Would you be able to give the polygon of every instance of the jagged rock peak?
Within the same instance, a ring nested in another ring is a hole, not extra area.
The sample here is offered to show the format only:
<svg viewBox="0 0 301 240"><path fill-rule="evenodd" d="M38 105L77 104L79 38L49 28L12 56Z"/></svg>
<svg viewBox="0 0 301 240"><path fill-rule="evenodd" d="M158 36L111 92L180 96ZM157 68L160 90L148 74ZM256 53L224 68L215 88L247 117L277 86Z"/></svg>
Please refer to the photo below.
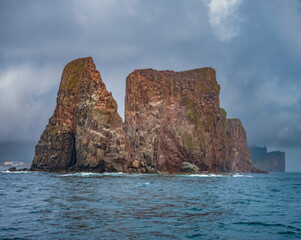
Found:
<svg viewBox="0 0 301 240"><path fill-rule="evenodd" d="M100 76L91 57L74 60L66 65L63 72L57 98L57 105L53 115L45 129L37 146L32 166L32 170L71 170L122 171L126 166L126 161L127 157L125 149L126 142L125 135L122 129L122 120L117 111L117 104L112 95L107 89Z"/></svg>

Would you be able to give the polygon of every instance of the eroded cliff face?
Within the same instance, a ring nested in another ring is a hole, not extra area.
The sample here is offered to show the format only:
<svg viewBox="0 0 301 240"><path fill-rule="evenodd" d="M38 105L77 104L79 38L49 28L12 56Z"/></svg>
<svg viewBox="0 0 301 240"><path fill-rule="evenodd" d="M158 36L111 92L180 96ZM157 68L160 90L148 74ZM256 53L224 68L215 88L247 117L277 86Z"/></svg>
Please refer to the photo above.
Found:
<svg viewBox="0 0 301 240"><path fill-rule="evenodd" d="M257 171L253 166L250 152L247 143L246 133L240 120L238 119L227 119L227 154L227 158L231 166L231 171L234 172L250 172Z"/></svg>
<svg viewBox="0 0 301 240"><path fill-rule="evenodd" d="M271 152L267 152L267 148L265 147L260 147L252 146L254 147L250 147L251 154L254 166L259 169L270 172L284 172L285 170L285 152L275 151Z"/></svg>
<svg viewBox="0 0 301 240"><path fill-rule="evenodd" d="M136 70L127 77L126 84L125 115L125 124L117 113L117 103L107 89L94 65L92 58L83 58L72 61L65 66L62 76L57 98L57 106L37 145L35 154L31 169L36 170L61 171L59 170L110 172L114 171L148 173L163 171L174 173L179 172L184 172L194 173L202 171L219 172L244 172L253 171L249 150L247 146L245 132L239 120L233 119L227 120L225 111L219 107L219 97L220 87L217 82L215 70L211 68L203 68L180 72L166 71L157 71L152 69Z"/></svg>
<svg viewBox="0 0 301 240"><path fill-rule="evenodd" d="M66 65L63 72L57 98L57 106L37 145L31 170L93 170L101 172L106 171L122 171L126 169L127 160L126 141L125 133L122 128L122 120L117 111L117 104L111 93L108 92L93 62L92 57L75 60Z"/></svg>
<svg viewBox="0 0 301 240"><path fill-rule="evenodd" d="M130 156L129 171L136 171L140 169L144 170L144 166L152 167L161 171L175 172L179 172L184 161L195 165L202 171L230 171L230 166L226 159L226 112L219 105L219 95L220 87L216 81L216 74L214 69L210 68L202 68L183 72L163 71L157 71L152 69L136 70L127 77L126 84L125 115L125 129L130 145Z"/></svg>

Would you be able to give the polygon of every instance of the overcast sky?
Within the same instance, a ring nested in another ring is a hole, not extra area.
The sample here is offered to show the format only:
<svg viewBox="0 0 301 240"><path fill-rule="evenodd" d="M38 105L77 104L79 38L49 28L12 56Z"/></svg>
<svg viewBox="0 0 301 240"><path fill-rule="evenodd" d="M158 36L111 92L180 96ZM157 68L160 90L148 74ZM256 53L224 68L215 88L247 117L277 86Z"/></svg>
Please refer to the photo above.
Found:
<svg viewBox="0 0 301 240"><path fill-rule="evenodd" d="M273 150L278 149L287 151L287 171L301 171L301 162L299 158L301 151L301 2L297 0L137 0L75 0L71 1L21 0L0 0L0 142L28 141L36 144L55 107L56 96L62 71L65 64L76 58L92 56L106 86L118 102L121 117L124 111L125 83L126 76L136 68L154 68L160 70L186 70L201 67L214 67L217 72L217 79L221 87L221 106L227 110L228 117L240 118L247 132L249 145L264 145Z"/></svg>

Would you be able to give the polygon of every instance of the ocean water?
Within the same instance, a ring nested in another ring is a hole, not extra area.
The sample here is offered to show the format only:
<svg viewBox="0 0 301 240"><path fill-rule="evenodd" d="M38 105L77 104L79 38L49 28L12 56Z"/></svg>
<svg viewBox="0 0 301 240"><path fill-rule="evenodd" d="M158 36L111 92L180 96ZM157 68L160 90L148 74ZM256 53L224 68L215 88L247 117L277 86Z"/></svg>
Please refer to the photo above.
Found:
<svg viewBox="0 0 301 240"><path fill-rule="evenodd" d="M171 176L127 174L59 173L18 172L12 173L1 171L0 176L0 239L301 239L301 173L283 173L235 175L231 176L206 175Z"/></svg>

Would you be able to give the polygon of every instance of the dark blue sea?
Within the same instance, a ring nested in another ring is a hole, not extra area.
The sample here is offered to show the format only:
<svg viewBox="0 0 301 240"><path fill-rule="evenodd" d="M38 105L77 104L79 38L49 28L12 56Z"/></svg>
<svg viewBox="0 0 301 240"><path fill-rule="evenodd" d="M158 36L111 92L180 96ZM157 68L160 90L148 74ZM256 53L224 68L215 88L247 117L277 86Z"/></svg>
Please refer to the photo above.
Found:
<svg viewBox="0 0 301 240"><path fill-rule="evenodd" d="M0 175L0 239L253 239L301 239L301 173L281 173L236 175L231 176L213 175L165 176L158 175L77 173L71 174L58 173L14 172L10 173L2 171Z"/></svg>

